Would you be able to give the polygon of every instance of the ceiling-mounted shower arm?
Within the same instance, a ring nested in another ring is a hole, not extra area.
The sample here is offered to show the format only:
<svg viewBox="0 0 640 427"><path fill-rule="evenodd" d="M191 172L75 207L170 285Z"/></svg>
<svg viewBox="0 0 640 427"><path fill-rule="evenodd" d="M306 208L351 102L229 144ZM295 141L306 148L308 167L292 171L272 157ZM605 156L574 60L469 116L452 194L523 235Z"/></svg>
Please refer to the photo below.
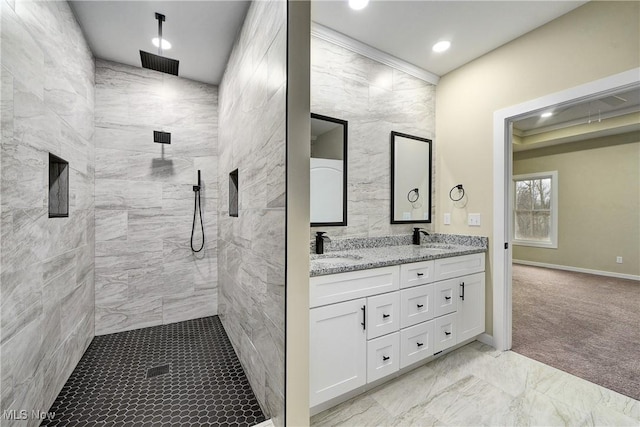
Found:
<svg viewBox="0 0 640 427"><path fill-rule="evenodd" d="M165 15L155 12L155 17L158 21L158 55L162 56L163 55L162 44L162 24L165 20Z"/></svg>

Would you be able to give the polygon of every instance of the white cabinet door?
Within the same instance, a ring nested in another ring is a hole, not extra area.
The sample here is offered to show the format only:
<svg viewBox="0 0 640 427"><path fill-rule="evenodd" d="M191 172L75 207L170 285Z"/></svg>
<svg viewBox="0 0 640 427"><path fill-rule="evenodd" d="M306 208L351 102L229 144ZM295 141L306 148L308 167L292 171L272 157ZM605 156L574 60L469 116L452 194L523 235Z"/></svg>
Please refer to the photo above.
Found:
<svg viewBox="0 0 640 427"><path fill-rule="evenodd" d="M389 266L385 267L312 277L310 279L310 307L315 307L369 296L394 291L399 289L399 280L400 270L398 266Z"/></svg>
<svg viewBox="0 0 640 427"><path fill-rule="evenodd" d="M430 320L434 317L434 285L424 285L407 289L400 290L401 320L401 327L403 328L418 324L418 323Z"/></svg>
<svg viewBox="0 0 640 427"><path fill-rule="evenodd" d="M454 279L437 282L434 285L435 290L434 295L435 306L434 315L437 317L457 311L458 297L458 290L459 280Z"/></svg>
<svg viewBox="0 0 640 427"><path fill-rule="evenodd" d="M457 343L457 330L456 319L457 321L456 312L448 315L442 316L434 319L435 324L434 331L434 348L435 352L439 352L453 346Z"/></svg>
<svg viewBox="0 0 640 427"><path fill-rule="evenodd" d="M479 273L473 275L462 277L458 279L460 283L459 287L458 306L458 324L457 328L458 336L458 342L477 336L485 331L485 273Z"/></svg>
<svg viewBox="0 0 640 427"><path fill-rule="evenodd" d="M400 295L397 291L367 298L367 305L366 309L367 321L366 327L368 339L376 338L399 330L400 326Z"/></svg>
<svg viewBox="0 0 640 427"><path fill-rule="evenodd" d="M363 326L365 313L363 309L366 304L366 298L310 309L310 403L312 407L366 384L366 331Z"/></svg>
<svg viewBox="0 0 640 427"><path fill-rule="evenodd" d="M478 253L472 254L447 258L435 259L435 272L434 277L435 281L438 281L480 272L485 270L485 253Z"/></svg>
<svg viewBox="0 0 640 427"><path fill-rule="evenodd" d="M435 321L428 321L400 331L401 363L400 367L403 368L427 358L431 357L435 353L434 346L434 327Z"/></svg>
<svg viewBox="0 0 640 427"><path fill-rule="evenodd" d="M400 265L400 288L406 288L431 283L434 279L434 260L424 261Z"/></svg>
<svg viewBox="0 0 640 427"><path fill-rule="evenodd" d="M391 374L399 370L400 363L399 331L367 342L367 354L367 382L372 382Z"/></svg>

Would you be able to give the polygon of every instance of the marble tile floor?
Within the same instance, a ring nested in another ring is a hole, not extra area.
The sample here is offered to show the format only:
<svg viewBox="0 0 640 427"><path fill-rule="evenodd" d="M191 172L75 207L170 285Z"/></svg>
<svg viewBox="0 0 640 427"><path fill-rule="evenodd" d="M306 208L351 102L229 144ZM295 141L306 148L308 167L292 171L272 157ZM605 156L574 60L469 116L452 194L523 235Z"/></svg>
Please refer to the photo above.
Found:
<svg viewBox="0 0 640 427"><path fill-rule="evenodd" d="M494 426L640 426L640 402L513 352L498 352L491 347L475 341L372 390L314 416L311 421L311 426L475 426L479 425Z"/></svg>

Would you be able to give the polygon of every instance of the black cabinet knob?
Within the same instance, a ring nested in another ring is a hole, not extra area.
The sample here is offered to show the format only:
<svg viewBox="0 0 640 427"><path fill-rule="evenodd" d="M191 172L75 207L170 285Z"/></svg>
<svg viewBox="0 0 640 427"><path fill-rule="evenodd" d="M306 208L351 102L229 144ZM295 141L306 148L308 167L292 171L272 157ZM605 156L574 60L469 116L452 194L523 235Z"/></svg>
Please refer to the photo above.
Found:
<svg viewBox="0 0 640 427"><path fill-rule="evenodd" d="M420 347L424 345L423 343L417 342L417 347Z"/></svg>
<svg viewBox="0 0 640 427"><path fill-rule="evenodd" d="M422 304L417 304L417 308L421 308L425 305Z"/></svg>
<svg viewBox="0 0 640 427"><path fill-rule="evenodd" d="M448 296L447 297L446 295L445 300L449 300L452 298Z"/></svg>
<svg viewBox="0 0 640 427"><path fill-rule="evenodd" d="M451 335L451 332L449 332L445 331L445 335L447 336Z"/></svg>
<svg viewBox="0 0 640 427"><path fill-rule="evenodd" d="M390 356L383 356L383 361L386 361L390 359Z"/></svg>
<svg viewBox="0 0 640 427"><path fill-rule="evenodd" d="M424 275L424 273L417 273L417 276L420 277Z"/></svg>
<svg viewBox="0 0 640 427"><path fill-rule="evenodd" d="M390 314L383 314L383 319L390 317Z"/></svg>

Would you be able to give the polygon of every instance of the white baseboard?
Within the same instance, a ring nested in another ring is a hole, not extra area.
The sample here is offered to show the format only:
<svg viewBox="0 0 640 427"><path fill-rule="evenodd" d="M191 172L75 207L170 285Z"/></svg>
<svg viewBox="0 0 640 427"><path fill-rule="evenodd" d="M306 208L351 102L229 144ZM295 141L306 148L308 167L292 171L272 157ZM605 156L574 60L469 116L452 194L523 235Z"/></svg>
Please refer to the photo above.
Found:
<svg viewBox="0 0 640 427"><path fill-rule="evenodd" d="M635 275L611 272L596 270L587 269L569 266L558 265L538 262L513 259L513 263L518 264L561 270L591 274L609 277L619 278L640 281L640 275Z"/></svg>
<svg viewBox="0 0 640 427"><path fill-rule="evenodd" d="M488 333L484 333L480 335L475 339L484 344L488 345L494 348L495 349L493 336L486 334Z"/></svg>

